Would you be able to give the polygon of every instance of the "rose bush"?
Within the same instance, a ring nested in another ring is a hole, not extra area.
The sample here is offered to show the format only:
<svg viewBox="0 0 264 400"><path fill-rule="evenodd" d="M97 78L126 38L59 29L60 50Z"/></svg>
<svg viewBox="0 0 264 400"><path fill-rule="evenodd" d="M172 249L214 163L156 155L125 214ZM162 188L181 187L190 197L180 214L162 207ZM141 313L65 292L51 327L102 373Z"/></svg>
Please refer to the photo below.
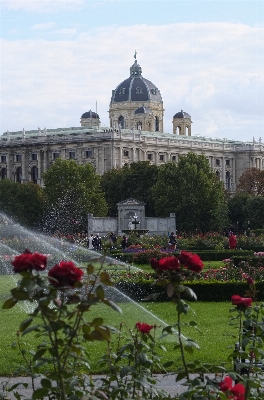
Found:
<svg viewBox="0 0 264 400"><path fill-rule="evenodd" d="M165 349L162 345L158 345L155 338L157 327L144 322L137 322L134 330L129 330L129 337L124 337L123 326L113 329L105 325L100 317L89 320L90 310L93 305L102 303L120 312L119 307L105 297L103 285L113 285L107 272L103 270L103 263L97 275L92 264L80 270L72 261L62 261L46 272L46 258L42 254L26 252L13 260L14 271L21 275L17 287L11 290L12 297L4 302L3 309L9 309L19 302L27 300L32 303L34 309L25 320L21 322L18 333L18 346L24 361L21 372L32 376L33 394L32 399L84 400L93 399L170 399L167 394L156 389L153 374L155 366L166 373L166 365L162 366L156 348ZM176 324L163 328L163 337L174 334L175 340L174 352L179 352L181 365L175 369L176 381L184 379L185 391L179 396L179 400L221 400L225 399L244 400L263 399L262 357L264 359L264 332L263 327L264 303L252 305L257 296L254 281L247 278L249 289L245 296L233 295L231 301L233 307L230 311L236 314L229 321L238 331L238 342L229 357L234 360L235 371L228 371L222 366L204 365L198 360L186 362L186 352L191 353L199 348L198 344L183 334L185 326L197 328L197 321L182 322L189 309L188 300L196 301L196 295L186 284L187 277L202 274L203 264L198 255L182 251L177 258L169 256L162 259L152 259L151 264L156 277L156 284L163 287L176 309ZM101 357L99 362L104 368L106 375L98 387L88 378L89 370L87 363L88 357L85 342L104 341L108 342L107 353ZM30 333L42 338L35 352L27 351L20 338ZM34 385L36 377L40 377L40 387L36 389ZM213 379L205 375L209 372L218 374ZM116 333L117 345L111 340ZM22 398L15 392L16 399ZM173 366L173 361L168 365Z"/></svg>

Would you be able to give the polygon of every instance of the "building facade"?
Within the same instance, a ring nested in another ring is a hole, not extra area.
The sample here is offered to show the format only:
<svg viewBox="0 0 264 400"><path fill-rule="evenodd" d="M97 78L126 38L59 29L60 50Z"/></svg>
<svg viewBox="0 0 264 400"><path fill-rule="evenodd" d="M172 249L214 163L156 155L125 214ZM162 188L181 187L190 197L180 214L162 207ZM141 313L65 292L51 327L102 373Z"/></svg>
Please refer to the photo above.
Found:
<svg viewBox="0 0 264 400"><path fill-rule="evenodd" d="M81 164L90 163L100 175L113 168L120 168L133 162L144 161L159 165L169 162L178 162L179 158L191 152L205 155L212 170L223 183L227 190L235 191L239 178L245 170L254 167L264 169L264 148L260 139L256 142L243 142L224 139L214 139L191 135L191 116L186 112L182 110L173 116L172 125L172 133L163 133L163 123L164 111L162 98L159 90L153 83L142 76L142 70L136 59L130 70L130 76L119 84L112 92L109 109L110 127L101 127L99 114L90 110L81 115L81 127L76 127L52 129L39 129L30 131L4 132L0 139L0 179L7 179L22 183L31 181L43 186L42 176L58 157L65 159L72 159Z"/></svg>

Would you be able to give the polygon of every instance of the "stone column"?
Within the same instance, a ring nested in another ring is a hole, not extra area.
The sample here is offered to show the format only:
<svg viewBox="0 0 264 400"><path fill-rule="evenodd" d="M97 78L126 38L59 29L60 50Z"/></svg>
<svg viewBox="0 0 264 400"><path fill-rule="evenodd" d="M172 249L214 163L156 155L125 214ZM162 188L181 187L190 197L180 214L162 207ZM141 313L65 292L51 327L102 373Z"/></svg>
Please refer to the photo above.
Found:
<svg viewBox="0 0 264 400"><path fill-rule="evenodd" d="M42 182L42 170L41 166L42 162L41 157L42 154L41 151L37 151L37 163L38 173L38 177L37 181L40 186Z"/></svg>
<svg viewBox="0 0 264 400"><path fill-rule="evenodd" d="M120 146L119 149L119 167L122 168L122 164L123 150L122 146Z"/></svg>
<svg viewBox="0 0 264 400"><path fill-rule="evenodd" d="M6 159L7 161L7 179L12 180L12 175L13 165L12 165L13 163L11 161L11 157L10 153L7 153Z"/></svg>
<svg viewBox="0 0 264 400"><path fill-rule="evenodd" d="M222 180L224 183L224 188L225 186L225 159L226 158L222 157Z"/></svg>
<svg viewBox="0 0 264 400"><path fill-rule="evenodd" d="M46 172L48 169L48 154L49 156L48 150L43 150L43 172Z"/></svg>
<svg viewBox="0 0 264 400"><path fill-rule="evenodd" d="M22 183L24 183L28 181L28 174L27 161L26 157L27 155L26 151L23 151L22 154Z"/></svg>
<svg viewBox="0 0 264 400"><path fill-rule="evenodd" d="M235 159L232 159L232 191L235 191L236 189L236 166Z"/></svg>

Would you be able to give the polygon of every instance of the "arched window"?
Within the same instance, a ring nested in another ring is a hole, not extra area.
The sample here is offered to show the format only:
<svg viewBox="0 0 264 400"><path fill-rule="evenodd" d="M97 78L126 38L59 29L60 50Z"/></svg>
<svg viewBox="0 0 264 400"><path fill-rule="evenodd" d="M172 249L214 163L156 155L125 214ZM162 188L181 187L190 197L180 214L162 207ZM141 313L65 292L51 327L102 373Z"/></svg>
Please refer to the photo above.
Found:
<svg viewBox="0 0 264 400"><path fill-rule="evenodd" d="M156 115L155 120L155 131L159 131L159 119Z"/></svg>
<svg viewBox="0 0 264 400"><path fill-rule="evenodd" d="M16 170L16 173L15 178L17 183L21 183L22 181L22 167L18 167Z"/></svg>
<svg viewBox="0 0 264 400"><path fill-rule="evenodd" d="M231 187L231 183L230 172L228 171L226 172L225 181L226 189L230 189Z"/></svg>
<svg viewBox="0 0 264 400"><path fill-rule="evenodd" d="M125 123L123 115L122 117L121 115L118 119L118 125L122 127L120 128L123 129L125 128Z"/></svg>
<svg viewBox="0 0 264 400"><path fill-rule="evenodd" d="M142 130L142 122L137 122L137 128L138 130Z"/></svg>
<svg viewBox="0 0 264 400"><path fill-rule="evenodd" d="M1 179L7 179L7 169L6 168L2 168L1 171Z"/></svg>
<svg viewBox="0 0 264 400"><path fill-rule="evenodd" d="M37 184L38 174L38 168L35 166L33 166L31 170L31 179L33 183Z"/></svg>

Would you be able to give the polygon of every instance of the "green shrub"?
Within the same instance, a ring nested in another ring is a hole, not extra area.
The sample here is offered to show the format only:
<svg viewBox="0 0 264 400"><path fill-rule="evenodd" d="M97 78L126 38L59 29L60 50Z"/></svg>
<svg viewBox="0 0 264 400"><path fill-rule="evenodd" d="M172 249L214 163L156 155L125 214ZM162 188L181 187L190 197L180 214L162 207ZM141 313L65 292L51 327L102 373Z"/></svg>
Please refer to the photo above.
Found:
<svg viewBox="0 0 264 400"><path fill-rule="evenodd" d="M244 297L248 287L247 282L217 282L196 281L192 282L188 282L188 286L196 293L198 301L207 302L217 302L230 301L232 295L237 294ZM145 301L170 301L170 300L162 288L155 285L153 282L146 283L127 282L123 281L115 284L115 287L135 301L144 301L149 296L158 293L158 297L149 298ZM257 299L263 301L264 299L264 282L256 283L256 289L258 290Z"/></svg>

